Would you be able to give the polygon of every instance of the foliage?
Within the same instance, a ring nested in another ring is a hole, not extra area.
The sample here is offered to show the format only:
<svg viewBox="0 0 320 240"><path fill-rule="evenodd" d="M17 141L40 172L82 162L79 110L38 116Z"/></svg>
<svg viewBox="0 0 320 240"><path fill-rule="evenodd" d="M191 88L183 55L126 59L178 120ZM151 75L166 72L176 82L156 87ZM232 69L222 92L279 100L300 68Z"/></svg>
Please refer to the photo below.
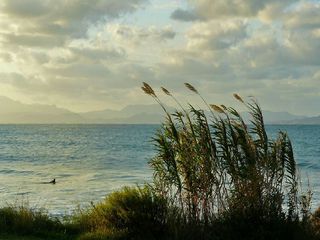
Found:
<svg viewBox="0 0 320 240"><path fill-rule="evenodd" d="M45 237L48 239L54 238L58 236L61 240L66 230L63 225L58 219L54 219L50 218L44 210L38 209L32 209L25 204L18 206L10 206L0 209L0 234L14 233L20 235L30 235L34 236Z"/></svg>
<svg viewBox="0 0 320 240"><path fill-rule="evenodd" d="M142 88L145 93L153 97L162 107L166 114L166 120L154 139L158 154L150 162L154 172L154 181L156 192L167 199L171 205L181 208L185 222L208 225L217 218L228 216L240 216L250 219L251 223L256 223L270 221L274 219L285 219L289 221L298 221L302 210L299 204L298 180L296 172L296 165L290 140L285 132L279 132L277 140L270 140L266 133L261 109L256 100L252 99L246 102L239 95L234 94L235 98L247 107L251 116L251 123L247 124L238 112L233 108L220 105L208 104L193 86L186 83L187 88L200 96L208 108L211 119L210 121L207 113L190 105L190 109L183 108L181 105L167 89L163 88L164 93L172 97L177 103L181 109L170 114L149 84L145 83Z"/></svg>
<svg viewBox="0 0 320 240"><path fill-rule="evenodd" d="M105 201L92 206L91 208L79 215L76 221L80 228L84 232L90 232L94 235L104 235L110 237L108 238L114 237L114 239L130 238L147 239L157 239L166 232L166 226L167 204L164 199L154 194L149 187L145 186L144 188L132 188L126 187L118 191L112 193L106 197Z"/></svg>

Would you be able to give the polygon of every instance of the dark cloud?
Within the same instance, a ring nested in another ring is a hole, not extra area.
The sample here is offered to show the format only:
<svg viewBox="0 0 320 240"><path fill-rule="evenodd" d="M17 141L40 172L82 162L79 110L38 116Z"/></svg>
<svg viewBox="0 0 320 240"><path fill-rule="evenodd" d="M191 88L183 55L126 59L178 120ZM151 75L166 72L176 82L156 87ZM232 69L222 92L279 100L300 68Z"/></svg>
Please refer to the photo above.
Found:
<svg viewBox="0 0 320 240"><path fill-rule="evenodd" d="M197 15L203 18L208 19L214 19L232 17L252 17L256 16L259 12L263 10L269 6L274 4L278 4L280 2L277 0L188 0L194 6L194 10ZM282 0L281 3L284 8L288 6L288 4L295 2L295 0Z"/></svg>
<svg viewBox="0 0 320 240"><path fill-rule="evenodd" d="M85 35L89 25L100 21L104 21L109 18L117 18L124 14L135 11L143 6L148 1L144 0L133 0L129 1L123 0L93 0L89 1L75 0L70 1L60 0L27 0L23 1L19 0L4 0L0 9L0 11L8 22L8 24L15 23L18 27L16 34L19 35L32 33L37 34L63 35L65 37L77 37Z"/></svg>
<svg viewBox="0 0 320 240"><path fill-rule="evenodd" d="M20 88L27 88L29 84L28 83L27 79L22 75L18 73L0 73L1 82L4 83L9 84L15 87Z"/></svg>
<svg viewBox="0 0 320 240"><path fill-rule="evenodd" d="M1 58L4 62L8 62L8 63L12 62L13 58L12 60L12 55L10 53L4 52L0 52L0 60Z"/></svg>
<svg viewBox="0 0 320 240"><path fill-rule="evenodd" d="M94 62L101 61L110 61L110 60L114 61L118 61L122 60L126 57L126 53L124 49L120 48L90 48L86 47L80 48L76 47L72 47L68 49L78 58L83 57L81 58L87 59Z"/></svg>
<svg viewBox="0 0 320 240"><path fill-rule="evenodd" d="M185 10L178 8L171 14L171 19L173 19L179 21L190 22L198 20L200 20L200 17L195 14L192 10Z"/></svg>
<svg viewBox="0 0 320 240"><path fill-rule="evenodd" d="M173 39L176 35L176 32L171 29L172 28L167 28L157 29L153 27L148 28L144 28L127 25L123 25L117 24L119 25L114 25L109 29L111 33L115 34L116 35L122 39L138 45L144 42L149 41L157 41L155 42Z"/></svg>
<svg viewBox="0 0 320 240"><path fill-rule="evenodd" d="M176 34L173 30L169 29L167 29L159 34L160 39L171 39L175 38Z"/></svg>
<svg viewBox="0 0 320 240"><path fill-rule="evenodd" d="M3 7L2 11L6 14L14 16L20 18L36 18L42 16L46 14L50 11L50 7L52 6L49 1L29 0L24 1L16 0L11 0L7 1L2 1Z"/></svg>
<svg viewBox="0 0 320 240"><path fill-rule="evenodd" d="M63 45L64 43L64 39L58 37L46 35L32 34L17 34L19 35L13 34L2 34L3 39L2 42L7 45L20 46L32 47L37 48L51 48Z"/></svg>

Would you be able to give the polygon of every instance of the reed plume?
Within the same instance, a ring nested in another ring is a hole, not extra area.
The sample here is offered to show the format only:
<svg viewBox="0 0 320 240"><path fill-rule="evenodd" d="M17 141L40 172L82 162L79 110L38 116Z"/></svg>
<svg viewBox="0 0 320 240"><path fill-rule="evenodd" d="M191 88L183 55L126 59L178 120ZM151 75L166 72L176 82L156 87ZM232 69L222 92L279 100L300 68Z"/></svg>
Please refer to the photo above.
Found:
<svg viewBox="0 0 320 240"><path fill-rule="evenodd" d="M243 99L236 93L234 93L233 96L239 101L243 103L244 103Z"/></svg>
<svg viewBox="0 0 320 240"><path fill-rule="evenodd" d="M196 88L191 85L192 84L187 83L184 83L187 88L191 91L197 94L199 94L197 90L195 89Z"/></svg>
<svg viewBox="0 0 320 240"><path fill-rule="evenodd" d="M219 113L224 113L224 110L220 107L219 106L214 104L210 104L210 107L215 111Z"/></svg>
<svg viewBox="0 0 320 240"><path fill-rule="evenodd" d="M161 88L162 90L166 95L171 96L173 96L171 94L166 88L162 87Z"/></svg>
<svg viewBox="0 0 320 240"><path fill-rule="evenodd" d="M141 87L144 92L149 95L153 97L156 97L156 95L154 91L150 85L145 82L143 82L143 86Z"/></svg>

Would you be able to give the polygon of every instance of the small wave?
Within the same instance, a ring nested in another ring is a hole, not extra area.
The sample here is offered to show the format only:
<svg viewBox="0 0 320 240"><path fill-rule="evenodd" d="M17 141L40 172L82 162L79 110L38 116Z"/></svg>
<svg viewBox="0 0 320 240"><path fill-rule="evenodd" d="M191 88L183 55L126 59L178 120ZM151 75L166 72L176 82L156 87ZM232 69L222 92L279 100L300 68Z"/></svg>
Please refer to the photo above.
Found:
<svg viewBox="0 0 320 240"><path fill-rule="evenodd" d="M118 176L114 176L114 178L119 179L132 179L137 178L137 176L131 175L120 175Z"/></svg>
<svg viewBox="0 0 320 240"><path fill-rule="evenodd" d="M60 192L74 192L74 189L61 189Z"/></svg>
<svg viewBox="0 0 320 240"><path fill-rule="evenodd" d="M7 174L22 175L29 175L34 173L34 171L23 170L7 169L2 169L1 171L0 169L0 174Z"/></svg>
<svg viewBox="0 0 320 240"><path fill-rule="evenodd" d="M29 195L27 194L31 194L34 192L30 191L25 191L27 192L20 192L16 193L16 195L20 196Z"/></svg>
<svg viewBox="0 0 320 240"><path fill-rule="evenodd" d="M308 162L304 162L302 163L298 163L297 165L299 168L300 169L308 168L311 164Z"/></svg>
<svg viewBox="0 0 320 240"><path fill-rule="evenodd" d="M307 162L301 162L303 163L299 163L297 164L300 169L302 170L306 169L311 170L318 170L320 169L320 165L314 162L313 163Z"/></svg>
<svg viewBox="0 0 320 240"><path fill-rule="evenodd" d="M70 177L74 176L74 174L68 173L65 173L57 175L57 177L63 178L64 177Z"/></svg>

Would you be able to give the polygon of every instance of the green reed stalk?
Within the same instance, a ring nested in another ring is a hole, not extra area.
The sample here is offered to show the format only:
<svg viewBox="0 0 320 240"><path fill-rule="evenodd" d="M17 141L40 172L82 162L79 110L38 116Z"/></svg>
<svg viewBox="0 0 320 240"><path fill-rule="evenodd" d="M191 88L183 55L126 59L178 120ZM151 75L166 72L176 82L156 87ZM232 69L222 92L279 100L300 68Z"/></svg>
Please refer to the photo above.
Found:
<svg viewBox="0 0 320 240"><path fill-rule="evenodd" d="M258 103L253 99L246 102L239 95L234 94L235 98L247 107L251 116L251 125L247 125L241 116L235 109L207 103L197 90L191 84L185 84L188 89L200 96L210 111L213 117L209 123L206 113L200 109L195 109L191 104L189 109L184 108L167 88L162 88L165 94L173 98L182 110L174 113L169 113L153 90L148 84L144 83L143 90L157 101L165 111L167 118L154 138L157 154L149 163L154 171L154 179L155 191L168 199L171 204L180 208L184 219L190 223L201 223L206 225L219 216L231 214L237 214L256 219L271 219L285 216L292 221L298 218L301 211L298 201L299 195L295 161L293 155L292 146L287 134L280 132L278 138L273 141L269 140L265 129L262 112ZM283 208L285 203L288 208Z"/></svg>

